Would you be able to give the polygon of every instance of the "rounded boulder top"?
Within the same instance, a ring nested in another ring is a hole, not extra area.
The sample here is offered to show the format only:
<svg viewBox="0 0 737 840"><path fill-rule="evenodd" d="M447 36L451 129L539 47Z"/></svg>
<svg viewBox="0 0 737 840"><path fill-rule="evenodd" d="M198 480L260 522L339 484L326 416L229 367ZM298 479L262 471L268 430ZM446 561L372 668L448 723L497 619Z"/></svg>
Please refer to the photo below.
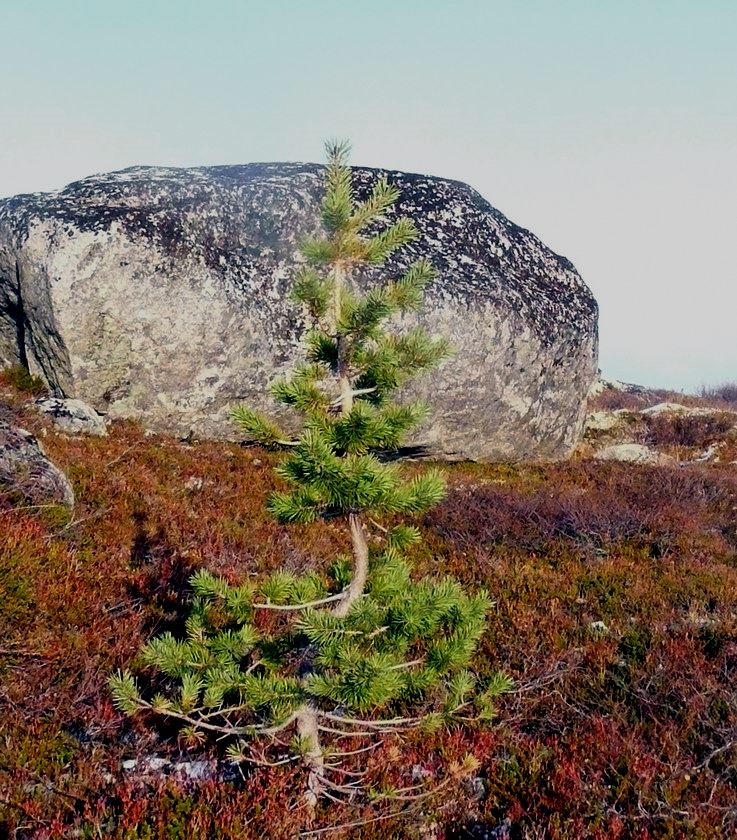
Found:
<svg viewBox="0 0 737 840"><path fill-rule="evenodd" d="M273 411L265 386L295 362L306 325L302 311L289 297L293 271L300 261L299 242L319 230L323 167L312 164L266 163L181 169L140 167L87 178L55 192L21 195L0 201L0 365L23 363L46 380L55 396L81 398L110 417L135 417L154 430L214 437L237 437L227 411L239 401ZM514 224L466 184L417 174L353 167L354 188L360 200L382 174L400 189L400 198L389 216L410 215L421 235L382 267L365 270L354 279L361 286L399 273L420 256L429 259L438 270L420 312L400 318L400 330L420 323L433 334L449 338L455 352L440 368L407 388L407 395L425 397L432 413L413 441L434 456L488 460L554 459L566 456L579 440L585 415L585 399L597 370L597 304L570 261L555 254L530 232Z"/></svg>

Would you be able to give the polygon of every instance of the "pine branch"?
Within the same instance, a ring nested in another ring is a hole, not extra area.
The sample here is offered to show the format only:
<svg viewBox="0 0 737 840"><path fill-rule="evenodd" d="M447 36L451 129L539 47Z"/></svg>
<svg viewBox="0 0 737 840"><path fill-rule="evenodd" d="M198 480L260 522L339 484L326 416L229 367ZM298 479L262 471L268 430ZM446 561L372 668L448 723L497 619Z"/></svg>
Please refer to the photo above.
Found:
<svg viewBox="0 0 737 840"><path fill-rule="evenodd" d="M320 238L308 238L303 241L300 246L300 251L304 257L311 266L320 266L329 263L334 257L336 253L334 244L327 240Z"/></svg>
<svg viewBox="0 0 737 840"><path fill-rule="evenodd" d="M369 264L380 265L397 249L414 241L418 235L418 231L414 222L407 217L402 217L390 227L367 241L365 248L365 259Z"/></svg>
<svg viewBox="0 0 737 840"><path fill-rule="evenodd" d="M349 229L357 233L362 231L366 227L381 220L385 211L392 207L399 197L399 189L395 186L389 184L387 179L384 175L373 187L369 198L358 204L348 222Z"/></svg>
<svg viewBox="0 0 737 840"><path fill-rule="evenodd" d="M322 215L323 223L329 232L337 232L344 228L349 220L353 211L353 193L351 171L347 164L350 147L346 141L329 141L326 145L326 151L328 158L328 163L326 169L326 190L322 205Z"/></svg>
<svg viewBox="0 0 737 840"><path fill-rule="evenodd" d="M324 411L329 403L327 395L317 385L327 372L324 366L318 362L298 367L292 376L275 381L270 387L270 391L276 400L286 405L293 406L298 410L307 413Z"/></svg>
<svg viewBox="0 0 737 840"><path fill-rule="evenodd" d="M334 373L336 371L338 363L338 343L335 337L319 330L315 330L308 334L305 341L307 348L307 356L309 360L326 366ZM328 409L332 409L335 405L331 404Z"/></svg>
<svg viewBox="0 0 737 840"><path fill-rule="evenodd" d="M234 422L255 441L268 448L297 445L295 441L289 440L286 434L274 424L259 413L244 406L237 406L231 410L230 415Z"/></svg>
<svg viewBox="0 0 737 840"><path fill-rule="evenodd" d="M421 304L425 287L437 274L429 260L423 259L415 262L399 280L391 282L387 288L387 294L394 305L402 312L417 309Z"/></svg>
<svg viewBox="0 0 737 840"><path fill-rule="evenodd" d="M281 523L307 524L314 521L320 514L325 506L323 499L313 490L308 488L302 488L292 493L272 493L267 504L267 510Z"/></svg>
<svg viewBox="0 0 737 840"><path fill-rule="evenodd" d="M312 601L298 604L289 604L283 605L277 604L255 603L251 606L255 609L282 611L297 611L316 607L342 600L346 597L346 593L339 593L328 597Z"/></svg>
<svg viewBox="0 0 737 840"><path fill-rule="evenodd" d="M330 282L312 268L308 266L299 270L296 276L291 295L294 300L305 305L313 318L322 318L328 310L330 295Z"/></svg>
<svg viewBox="0 0 737 840"><path fill-rule="evenodd" d="M409 717L397 717L389 719L379 719L373 718L369 720L338 715L333 713L324 712L320 712L321 717L337 723L345 724L373 730L389 727L415 725L423 719L419 716Z"/></svg>

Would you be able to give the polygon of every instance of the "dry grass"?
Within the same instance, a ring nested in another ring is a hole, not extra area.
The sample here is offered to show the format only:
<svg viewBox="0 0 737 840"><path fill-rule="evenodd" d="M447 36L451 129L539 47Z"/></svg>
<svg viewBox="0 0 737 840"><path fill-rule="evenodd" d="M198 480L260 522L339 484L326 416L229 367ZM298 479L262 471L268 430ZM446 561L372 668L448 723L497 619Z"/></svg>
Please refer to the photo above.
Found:
<svg viewBox="0 0 737 840"><path fill-rule="evenodd" d="M737 409L737 382L727 382L716 385L704 385L699 390L699 396L713 404L726 408Z"/></svg>
<svg viewBox="0 0 737 840"><path fill-rule="evenodd" d="M736 408L735 385L726 384L722 386L702 387L697 395L663 389L642 388L635 391L628 391L609 388L589 400L590 411L614 411L622 409L629 411L639 411L664 402L672 402L694 408L709 408L722 411Z"/></svg>
<svg viewBox="0 0 737 840"><path fill-rule="evenodd" d="M726 443L733 439L737 420L734 414L723 412L716 412L712 414L663 414L644 417L645 429L642 442L658 448L677 447L684 449L703 449L714 443Z"/></svg>

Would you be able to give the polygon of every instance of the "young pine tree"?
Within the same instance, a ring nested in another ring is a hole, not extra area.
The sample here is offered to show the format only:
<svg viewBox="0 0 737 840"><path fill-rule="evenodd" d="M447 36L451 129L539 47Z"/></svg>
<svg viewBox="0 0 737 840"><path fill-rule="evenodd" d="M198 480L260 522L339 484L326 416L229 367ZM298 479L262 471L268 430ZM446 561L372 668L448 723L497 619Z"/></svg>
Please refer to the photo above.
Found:
<svg viewBox="0 0 737 840"><path fill-rule="evenodd" d="M485 591L469 595L450 577L415 580L404 552L421 537L415 527L379 528L374 517L421 514L444 497L444 482L437 469L406 479L398 465L381 459L381 452L398 449L408 431L426 415L423 404L391 402L391 392L415 374L433 367L447 352L446 344L417 328L398 336L384 327L390 316L417 308L435 271L427 260L416 261L405 273L358 294L349 280L357 265L381 266L390 254L418 237L410 218L386 219L398 197L398 189L381 177L363 202L355 200L346 144L329 144L322 217L325 234L302 243L305 264L295 275L293 298L305 307L313 326L306 336L306 360L287 377L272 384L273 397L303 414L303 430L294 441L273 423L244 406L233 411L233 418L249 437L268 447L289 447L289 453L276 472L289 489L272 494L268 509L280 522L300 524L328 515L346 521L352 554L335 559L329 580L311 572L299 577L281 570L259 583L234 586L202 570L190 580L194 596L185 639L166 634L151 640L142 651L141 663L160 672L163 692L145 700L130 672L116 675L110 683L118 707L131 714L144 709L184 721L188 735L208 733L232 738L229 753L234 760L257 760L257 746L291 734L292 757L304 759L308 769L307 798L313 807L323 793L331 798L352 797L359 784L347 784L338 769L341 757L358 751L335 746L385 734L416 726L441 727L474 703L481 717L490 714L493 698L509 686L506 678L498 674L481 694L469 666L490 603ZM279 617L268 632L257 629L264 610ZM367 527L373 526L379 548L369 549Z"/></svg>

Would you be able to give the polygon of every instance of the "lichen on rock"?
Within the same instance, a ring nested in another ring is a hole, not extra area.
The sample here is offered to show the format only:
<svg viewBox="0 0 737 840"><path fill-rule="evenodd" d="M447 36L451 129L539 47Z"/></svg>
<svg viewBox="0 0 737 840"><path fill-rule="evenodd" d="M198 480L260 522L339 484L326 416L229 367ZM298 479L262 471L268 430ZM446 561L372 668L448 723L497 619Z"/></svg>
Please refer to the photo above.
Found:
<svg viewBox="0 0 737 840"><path fill-rule="evenodd" d="M79 397L110 417L138 417L151 429L212 437L234 436L227 410L237 401L272 410L264 396L268 381L291 367L308 324L287 295L302 239L318 230L322 167L310 164L254 164L186 169L138 168L87 178L54 193L17 196L0 202L0 366L22 362L44 377L56 397ZM438 278L428 289L423 310L406 319L405 328L418 322L435 334L452 336L455 353L434 378L414 386L411 396L423 396L433 405L432 419L414 442L436 456L485 460L552 459L568 455L579 439L585 415L585 399L596 373L598 311L594 298L570 262L548 250L532 233L514 225L466 184L421 175L354 168L354 183L360 200L383 173L401 189L396 214L413 217L421 237L383 270L400 272L408 262L426 256L438 269ZM362 287L373 283L369 270L358 278Z"/></svg>
<svg viewBox="0 0 737 840"><path fill-rule="evenodd" d="M85 435L104 436L108 434L104 418L90 406L81 400L73 399L63 399L52 397L44 397L35 400L34 404L39 412L51 418L54 423L61 431L71 435Z"/></svg>
<svg viewBox="0 0 737 840"><path fill-rule="evenodd" d="M33 505L52 504L61 504L73 509L75 501L73 489L68 479L60 469L50 461L40 443L30 432L0 419L0 491L11 496L16 494Z"/></svg>

